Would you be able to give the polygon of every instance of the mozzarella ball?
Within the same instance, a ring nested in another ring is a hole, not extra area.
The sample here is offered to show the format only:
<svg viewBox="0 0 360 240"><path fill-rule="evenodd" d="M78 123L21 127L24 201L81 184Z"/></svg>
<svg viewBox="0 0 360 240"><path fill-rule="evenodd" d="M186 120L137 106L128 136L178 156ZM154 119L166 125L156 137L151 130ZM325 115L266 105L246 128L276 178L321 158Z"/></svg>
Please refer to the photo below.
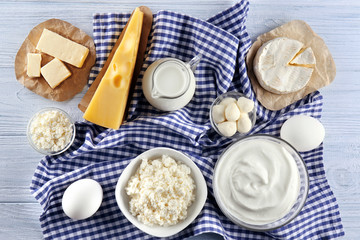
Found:
<svg viewBox="0 0 360 240"><path fill-rule="evenodd" d="M225 105L216 105L212 107L212 117L213 121L217 124L225 121Z"/></svg>
<svg viewBox="0 0 360 240"><path fill-rule="evenodd" d="M220 133L224 136L228 137L232 136L236 133L237 129L236 122L230 121L224 121L226 122L219 123L217 126L218 129Z"/></svg>
<svg viewBox="0 0 360 240"><path fill-rule="evenodd" d="M254 102L251 100L245 97L240 97L237 101L237 105L239 108L241 112L246 113L251 112L253 110L254 106Z"/></svg>
<svg viewBox="0 0 360 240"><path fill-rule="evenodd" d="M220 103L220 105L222 105L226 106L231 103L236 103L236 99L231 97L226 97L228 98L224 98Z"/></svg>
<svg viewBox="0 0 360 240"><path fill-rule="evenodd" d="M236 103L235 102L228 104L225 108L225 118L229 121L234 121L234 122L238 120L240 116L241 113Z"/></svg>
<svg viewBox="0 0 360 240"><path fill-rule="evenodd" d="M247 113L242 113L240 117L237 122L237 131L241 133L246 133L250 131L252 127L252 123Z"/></svg>

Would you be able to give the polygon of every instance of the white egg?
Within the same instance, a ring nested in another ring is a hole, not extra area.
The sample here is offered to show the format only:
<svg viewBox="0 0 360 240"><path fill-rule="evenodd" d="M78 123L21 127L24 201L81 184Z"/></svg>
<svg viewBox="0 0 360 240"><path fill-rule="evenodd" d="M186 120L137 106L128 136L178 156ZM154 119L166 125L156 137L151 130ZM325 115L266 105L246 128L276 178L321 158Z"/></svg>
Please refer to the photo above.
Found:
<svg viewBox="0 0 360 240"><path fill-rule="evenodd" d="M69 186L65 191L62 198L62 208L66 215L72 219L77 220L82 220L88 218L94 214L99 208L102 202L103 196L103 192L102 188L100 184L94 180L90 179L82 179L76 181Z"/></svg>
<svg viewBox="0 0 360 240"><path fill-rule="evenodd" d="M285 121L281 128L280 134L281 138L287 141L299 151L301 152L308 151L312 150L316 148L323 142L325 135L325 131L324 127L319 120L309 116L303 115L298 115L292 117Z"/></svg>

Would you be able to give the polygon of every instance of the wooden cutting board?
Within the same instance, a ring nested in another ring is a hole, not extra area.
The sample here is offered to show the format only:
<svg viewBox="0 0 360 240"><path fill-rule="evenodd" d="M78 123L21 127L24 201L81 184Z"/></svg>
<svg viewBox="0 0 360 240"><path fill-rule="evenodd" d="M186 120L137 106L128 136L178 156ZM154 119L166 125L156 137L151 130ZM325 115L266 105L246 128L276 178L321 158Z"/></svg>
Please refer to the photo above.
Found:
<svg viewBox="0 0 360 240"><path fill-rule="evenodd" d="M129 95L127 103L125 115L124 119L126 119L127 114L128 110L136 83L137 79L142 67L146 50L149 35L151 30L153 17L151 10L145 6L139 6L140 9L144 14L142 29L137 56L136 62L129 92ZM85 112L95 92L111 61L113 57L116 50L120 44L122 40L128 25L128 22L122 31L102 69L78 105L78 108L83 112Z"/></svg>

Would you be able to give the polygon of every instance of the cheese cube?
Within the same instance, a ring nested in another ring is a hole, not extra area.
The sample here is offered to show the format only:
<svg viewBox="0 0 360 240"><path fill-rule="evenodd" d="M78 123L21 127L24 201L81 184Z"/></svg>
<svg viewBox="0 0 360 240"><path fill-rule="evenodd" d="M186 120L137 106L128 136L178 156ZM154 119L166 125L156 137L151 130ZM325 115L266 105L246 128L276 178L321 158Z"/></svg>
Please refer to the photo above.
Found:
<svg viewBox="0 0 360 240"><path fill-rule="evenodd" d="M104 127L118 129L123 120L124 114L126 107L131 81L135 65L142 28L143 14L138 7L136 8L129 22L123 38L114 55L99 85L84 114L84 119Z"/></svg>
<svg viewBox="0 0 360 240"><path fill-rule="evenodd" d="M41 73L44 78L53 89L56 87L67 78L71 75L71 73L66 67L59 59L55 58L54 59L41 68Z"/></svg>
<svg viewBox="0 0 360 240"><path fill-rule="evenodd" d="M47 54L59 59L65 62L75 66L81 68L84 62L87 57L89 52L88 48L82 45L63 37L62 36L47 29L44 29L40 38L37 44L36 49Z"/></svg>
<svg viewBox="0 0 360 240"><path fill-rule="evenodd" d="M42 59L41 54L35 53L28 53L27 56L27 75L30 77L40 77L41 61Z"/></svg>

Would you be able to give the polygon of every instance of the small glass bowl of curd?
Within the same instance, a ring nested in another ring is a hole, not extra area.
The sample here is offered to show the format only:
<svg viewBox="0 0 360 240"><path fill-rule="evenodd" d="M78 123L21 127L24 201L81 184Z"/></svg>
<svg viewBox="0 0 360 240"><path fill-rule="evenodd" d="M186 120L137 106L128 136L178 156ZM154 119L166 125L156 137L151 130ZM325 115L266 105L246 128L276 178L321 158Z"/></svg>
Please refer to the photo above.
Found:
<svg viewBox="0 0 360 240"><path fill-rule="evenodd" d="M255 124L256 120L256 110L254 102L243 94L235 91L230 91L232 92L227 92L217 97L213 102L210 108L210 113L209 115L212 128L220 135L224 137L233 138L239 138L244 136L248 134L251 130Z"/></svg>
<svg viewBox="0 0 360 240"><path fill-rule="evenodd" d="M52 107L40 109L29 121L27 127L27 138L30 145L37 151L42 154L49 155L56 155L65 152L72 144L75 138L76 130L74 122L68 113L58 108Z"/></svg>
<svg viewBox="0 0 360 240"><path fill-rule="evenodd" d="M233 143L222 153L217 162L214 169L213 184L215 198L221 210L231 221L240 226L253 231L270 231L281 227L292 221L300 212L304 205L307 198L309 186L309 179L306 166L301 156L292 146L282 139L268 135L251 135L238 140Z"/></svg>

